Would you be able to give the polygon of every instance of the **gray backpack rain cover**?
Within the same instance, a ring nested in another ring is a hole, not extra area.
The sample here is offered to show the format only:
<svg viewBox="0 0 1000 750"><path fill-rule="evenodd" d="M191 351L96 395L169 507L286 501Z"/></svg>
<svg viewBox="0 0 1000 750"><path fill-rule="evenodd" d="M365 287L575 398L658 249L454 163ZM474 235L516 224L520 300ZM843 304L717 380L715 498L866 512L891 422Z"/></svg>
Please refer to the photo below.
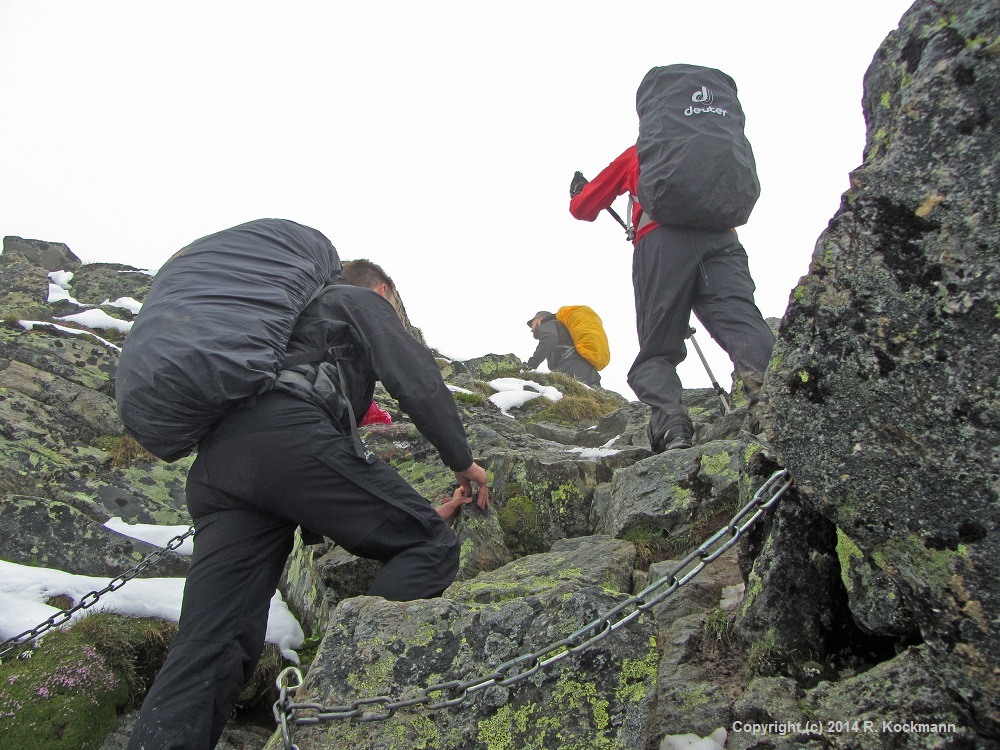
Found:
<svg viewBox="0 0 1000 750"><path fill-rule="evenodd" d="M637 143L639 173L637 198L645 213L660 224L722 230L745 225L761 192L752 149L744 133L745 118L733 79L720 70L687 64L675 64L651 69L640 84L635 98L640 128Z"/></svg>
<svg viewBox="0 0 1000 750"><path fill-rule="evenodd" d="M145 301L123 345L116 376L116 407L127 431L148 451L169 462L189 454L219 417L245 399L270 390L279 372L294 324L316 289L340 277L341 263L333 244L319 231L287 220L261 218L200 239L175 254L156 274Z"/></svg>

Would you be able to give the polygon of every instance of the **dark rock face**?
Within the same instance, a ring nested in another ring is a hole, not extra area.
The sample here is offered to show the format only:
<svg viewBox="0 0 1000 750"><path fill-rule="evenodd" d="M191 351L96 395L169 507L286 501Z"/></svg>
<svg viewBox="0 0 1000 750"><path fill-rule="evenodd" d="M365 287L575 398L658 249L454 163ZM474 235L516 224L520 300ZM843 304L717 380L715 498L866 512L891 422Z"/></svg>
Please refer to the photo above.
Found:
<svg viewBox="0 0 1000 750"><path fill-rule="evenodd" d="M967 723L988 735L1000 732L1000 537L997 514L1000 479L1000 273L998 269L1000 113L999 5L985 1L916 2L876 55L865 79L865 110L868 133L864 164L851 174L852 188L816 246L810 270L793 293L766 383L767 425L781 463L793 472L799 492L836 530L853 616L869 633L891 636L903 644L921 639L933 661L940 694L968 700Z"/></svg>

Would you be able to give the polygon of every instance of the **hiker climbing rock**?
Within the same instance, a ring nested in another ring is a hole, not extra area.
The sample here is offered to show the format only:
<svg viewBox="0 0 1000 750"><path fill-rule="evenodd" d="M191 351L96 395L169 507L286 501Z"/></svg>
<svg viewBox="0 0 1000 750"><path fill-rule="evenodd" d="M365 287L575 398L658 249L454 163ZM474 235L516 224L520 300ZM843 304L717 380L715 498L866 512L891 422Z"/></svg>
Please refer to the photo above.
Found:
<svg viewBox="0 0 1000 750"><path fill-rule="evenodd" d="M197 456L187 476L187 503L196 533L177 632L165 662L143 704L128 748L208 750L216 745L247 678L251 675L263 649L269 606L299 526L306 544L329 538L350 553L384 562L368 594L401 601L438 596L456 578L460 543L448 523L463 504L475 501L484 509L489 502L486 472L473 460L459 414L430 351L407 332L390 300L395 295L393 281L373 262L355 261L343 270L333 248L318 232L279 220L261 220L205 237L174 257L154 279L149 297L167 305L191 291L191 285L173 285L188 262L201 274L208 267L220 272L216 280L227 280L213 258L226 265L232 248L242 248L243 261L228 280L228 296L211 297L216 327L230 305L246 314L258 297L240 297L241 284L262 268L255 294L267 288L264 279L285 290L296 288L290 278L275 279L267 273L285 255L325 257L325 280L321 288L303 288L296 297L307 301L277 358L281 368L270 387L232 406L198 437ZM381 382L454 472L460 488L437 510L391 467L363 448L353 416L366 414L377 382ZM174 330L173 351L183 350L188 323ZM149 369L150 361L122 358L128 369ZM120 394L126 406L133 403L127 388ZM136 373L118 370L125 384ZM226 351L232 362L244 352ZM143 414L125 409L131 420ZM158 304L148 308L156 321ZM161 326L144 327L150 335Z"/></svg>
<svg viewBox="0 0 1000 750"><path fill-rule="evenodd" d="M578 171L570 183L570 213L579 220L593 221L621 195L629 193L630 209L628 235L634 244L632 275L640 350L628 373L628 383L640 400L651 408L648 436L654 452L691 447L694 427L681 400L683 387L675 369L685 358L691 311L731 358L754 410L775 338L753 300L755 286L750 274L747 256L734 228L745 223L759 194L753 154L742 132L745 120L732 79L721 71L689 65L672 65L650 69L637 90L639 139L589 182Z"/></svg>
<svg viewBox="0 0 1000 750"><path fill-rule="evenodd" d="M560 372L571 376L592 387L600 387L601 377L595 365L586 359L577 348L569 328L552 313L544 310L537 313L526 322L538 344L535 351L525 364L527 369L536 369L544 360L551 372Z"/></svg>

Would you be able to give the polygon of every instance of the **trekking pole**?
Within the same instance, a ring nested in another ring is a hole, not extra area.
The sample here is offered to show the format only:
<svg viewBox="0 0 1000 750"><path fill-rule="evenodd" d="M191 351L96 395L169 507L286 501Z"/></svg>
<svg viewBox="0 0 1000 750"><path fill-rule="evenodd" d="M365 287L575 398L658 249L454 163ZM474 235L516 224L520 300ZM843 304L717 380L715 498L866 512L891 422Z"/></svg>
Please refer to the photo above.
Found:
<svg viewBox="0 0 1000 750"><path fill-rule="evenodd" d="M688 330L688 335L710 378L712 386L721 400L725 414L729 414L731 409L725 396L725 392L717 381L703 353L694 336L696 329L690 326Z"/></svg>
<svg viewBox="0 0 1000 750"><path fill-rule="evenodd" d="M620 216L613 208L609 206L606 210L613 216L624 229L628 232L629 228L624 220Z"/></svg>

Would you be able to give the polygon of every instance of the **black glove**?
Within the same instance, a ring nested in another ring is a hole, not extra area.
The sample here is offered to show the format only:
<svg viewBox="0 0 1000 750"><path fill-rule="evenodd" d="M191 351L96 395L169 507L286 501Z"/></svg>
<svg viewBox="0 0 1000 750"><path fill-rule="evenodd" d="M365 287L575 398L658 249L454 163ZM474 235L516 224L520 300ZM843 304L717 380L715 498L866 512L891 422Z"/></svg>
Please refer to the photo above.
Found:
<svg viewBox="0 0 1000 750"><path fill-rule="evenodd" d="M578 195L589 181L584 177L580 171L576 171L570 185L570 193L571 197Z"/></svg>

